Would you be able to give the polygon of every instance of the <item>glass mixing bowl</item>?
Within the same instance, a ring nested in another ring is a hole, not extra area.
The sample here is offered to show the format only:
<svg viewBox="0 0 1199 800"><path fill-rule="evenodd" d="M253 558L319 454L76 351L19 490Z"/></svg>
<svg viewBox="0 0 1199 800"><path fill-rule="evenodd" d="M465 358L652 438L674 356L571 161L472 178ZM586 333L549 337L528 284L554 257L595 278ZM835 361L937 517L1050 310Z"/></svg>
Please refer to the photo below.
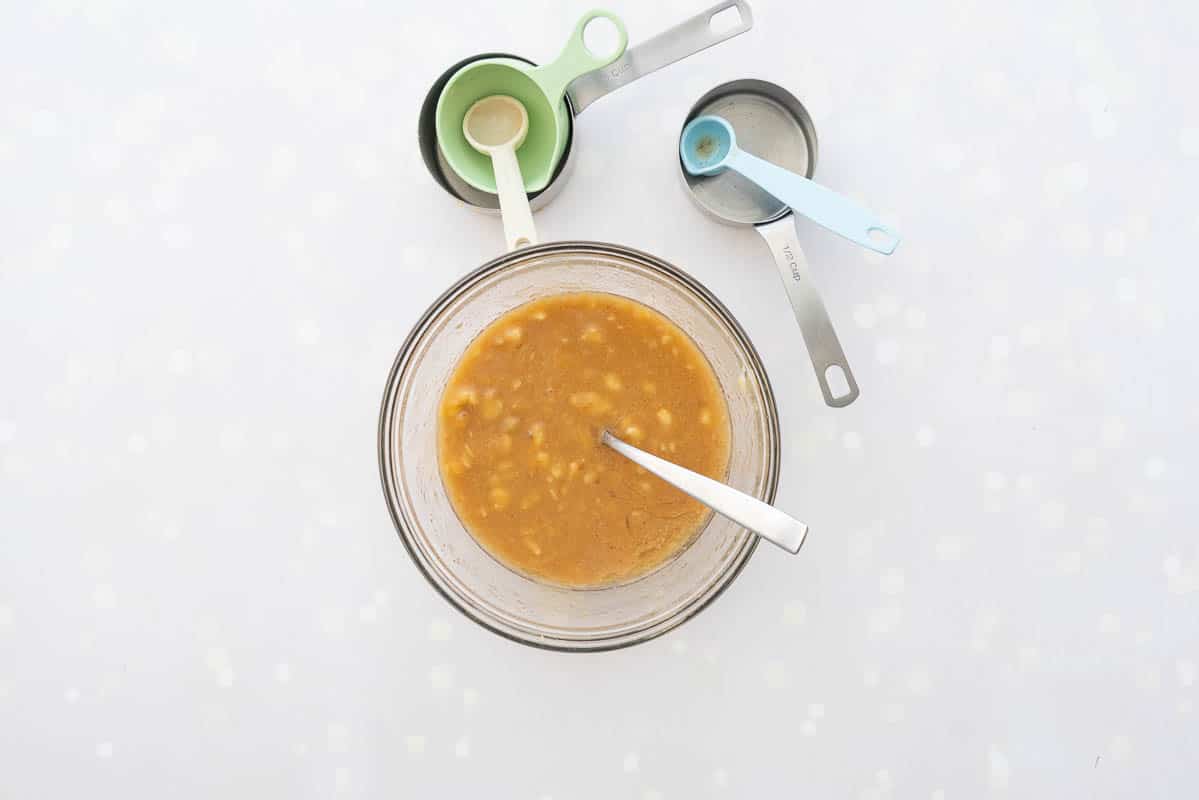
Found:
<svg viewBox="0 0 1199 800"><path fill-rule="evenodd" d="M439 474L437 450L437 411L442 391L461 354L482 330L504 312L536 298L564 292L605 292L635 299L663 313L693 338L712 366L727 398L731 427L731 452L727 483L767 502L774 501L780 460L777 410L770 384L757 353L734 317L709 291L683 271L655 257L617 245L588 242L559 242L518 250L491 261L459 280L424 313L399 351L388 380L381 410L378 441L381 476L387 504L401 539L420 571L442 595L471 619L505 637L533 646L570 651L592 651L623 647L653 638L694 616L725 589L745 565L757 545L758 537L725 518L714 514L686 548L658 569L632 582L606 587L571 590L534 581L504 566L482 548L460 522L451 505Z"/></svg>

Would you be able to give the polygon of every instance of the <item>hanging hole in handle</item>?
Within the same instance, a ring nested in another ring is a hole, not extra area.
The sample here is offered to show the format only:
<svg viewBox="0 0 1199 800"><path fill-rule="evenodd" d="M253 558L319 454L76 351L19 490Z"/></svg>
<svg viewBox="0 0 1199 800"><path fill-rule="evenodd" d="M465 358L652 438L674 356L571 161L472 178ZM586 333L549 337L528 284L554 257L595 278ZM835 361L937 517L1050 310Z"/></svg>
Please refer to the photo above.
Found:
<svg viewBox="0 0 1199 800"><path fill-rule="evenodd" d="M739 8L734 5L716 12L709 20L709 26L712 32L717 35L725 33L738 27L743 23Z"/></svg>
<svg viewBox="0 0 1199 800"><path fill-rule="evenodd" d="M602 59L615 52L619 46L620 38L619 30L613 21L605 17L595 17L586 24L583 31L583 42L586 49L594 58Z"/></svg>
<svg viewBox="0 0 1199 800"><path fill-rule="evenodd" d="M867 230L867 236L870 242L881 250L885 254L889 254L894 251L899 242L899 237L891 232L882 228L876 227L872 227Z"/></svg>
<svg viewBox="0 0 1199 800"><path fill-rule="evenodd" d="M845 372L840 365L832 364L825 369L824 377L831 396L835 400L840 400L849 396L852 391Z"/></svg>

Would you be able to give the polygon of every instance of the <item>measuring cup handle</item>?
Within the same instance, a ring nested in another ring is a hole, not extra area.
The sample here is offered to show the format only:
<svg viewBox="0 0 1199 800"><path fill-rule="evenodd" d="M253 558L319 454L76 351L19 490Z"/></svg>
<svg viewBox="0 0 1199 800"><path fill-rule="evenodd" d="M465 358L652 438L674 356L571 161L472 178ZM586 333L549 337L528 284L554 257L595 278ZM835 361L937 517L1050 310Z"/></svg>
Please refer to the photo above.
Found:
<svg viewBox="0 0 1199 800"><path fill-rule="evenodd" d="M579 77L570 84L569 91L572 105L576 114L601 97L637 79L747 31L753 27L753 17L749 3L744 0L723 0L713 6L688 19L629 49L613 63ZM737 24L718 32L712 28L712 20L718 13L735 8L740 19Z"/></svg>
<svg viewBox="0 0 1199 800"><path fill-rule="evenodd" d="M570 83L581 75L607 66L623 55L627 47L628 35L623 21L612 12L601 9L594 9L584 14L575 27L558 57L551 63L533 70L538 74L538 82L555 105L562 100ZM584 31L591 22L599 18L606 18L615 25L618 35L618 42L613 51L603 56L596 56L587 48L584 38Z"/></svg>
<svg viewBox="0 0 1199 800"><path fill-rule="evenodd" d="M793 216L789 214L778 220L755 227L766 240L774 256L785 286L786 292L816 374L817 380L827 405L834 407L845 407L859 396L859 389L817 288L812 281L806 260L797 238ZM829 372L834 366L841 371L848 387L844 394L835 395L829 381Z"/></svg>
<svg viewBox="0 0 1199 800"><path fill-rule="evenodd" d="M744 151L736 150L725 162L728 167L742 174L795 211L822 226L862 246L885 255L890 255L900 243L900 237L870 213L836 192L793 172ZM878 231L877 237L871 235Z"/></svg>

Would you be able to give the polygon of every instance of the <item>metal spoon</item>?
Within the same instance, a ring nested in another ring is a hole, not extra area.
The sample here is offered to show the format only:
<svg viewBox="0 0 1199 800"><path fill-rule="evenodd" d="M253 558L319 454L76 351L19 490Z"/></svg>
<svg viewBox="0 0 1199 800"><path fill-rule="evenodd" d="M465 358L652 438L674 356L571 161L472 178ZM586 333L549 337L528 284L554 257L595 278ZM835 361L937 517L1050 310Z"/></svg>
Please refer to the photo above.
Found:
<svg viewBox="0 0 1199 800"><path fill-rule="evenodd" d="M490 95L475 102L467 111L462 125L465 138L474 149L490 157L497 186L508 251L537 243L537 237L516 151L523 143L528 132L529 123L527 109L518 99L505 95Z"/></svg>
<svg viewBox="0 0 1199 800"><path fill-rule="evenodd" d="M606 430L601 435L602 443L702 503L792 554L799 552L808 531L808 526L772 506L722 483L639 449L621 440Z"/></svg>

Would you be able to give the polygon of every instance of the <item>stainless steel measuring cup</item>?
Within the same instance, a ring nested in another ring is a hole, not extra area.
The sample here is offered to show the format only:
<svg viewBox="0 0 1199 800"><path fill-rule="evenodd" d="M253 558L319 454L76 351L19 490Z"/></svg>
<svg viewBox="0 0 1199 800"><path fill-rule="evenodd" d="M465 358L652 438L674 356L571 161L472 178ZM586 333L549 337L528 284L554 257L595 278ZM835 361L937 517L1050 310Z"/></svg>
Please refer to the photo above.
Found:
<svg viewBox="0 0 1199 800"><path fill-rule="evenodd" d="M679 170L694 201L705 212L723 223L754 227L768 243L781 274L791 306L809 354L826 404L833 407L847 406L859 396L858 387L799 245L791 208L732 170L709 176L690 175L679 160ZM814 125L805 108L793 95L775 84L760 80L744 79L723 84L709 91L693 105L679 130L696 117L709 114L721 116L735 127L738 139L746 149L775 164L811 179L818 149ZM836 370L843 376L846 390L835 392Z"/></svg>
<svg viewBox="0 0 1199 800"><path fill-rule="evenodd" d="M568 180L572 166L572 157L578 138L578 128L573 119L593 102L615 90L659 69L747 31L753 26L752 12L747 0L723 0L711 7L648 40L626 50L622 57L606 67L587 73L571 83L565 99L571 122L566 148L547 187L529 195L531 209L537 210L548 204ZM436 110L438 99L450 78L464 66L477 60L500 57L516 59L535 66L532 60L506 53L486 53L463 59L442 73L429 90L422 105L418 122L418 139L422 159L435 182L450 194L468 206L490 214L500 213L497 195L477 189L459 178L444 160L436 140ZM712 29L712 19L721 13L735 7L740 18L737 24L718 32Z"/></svg>

